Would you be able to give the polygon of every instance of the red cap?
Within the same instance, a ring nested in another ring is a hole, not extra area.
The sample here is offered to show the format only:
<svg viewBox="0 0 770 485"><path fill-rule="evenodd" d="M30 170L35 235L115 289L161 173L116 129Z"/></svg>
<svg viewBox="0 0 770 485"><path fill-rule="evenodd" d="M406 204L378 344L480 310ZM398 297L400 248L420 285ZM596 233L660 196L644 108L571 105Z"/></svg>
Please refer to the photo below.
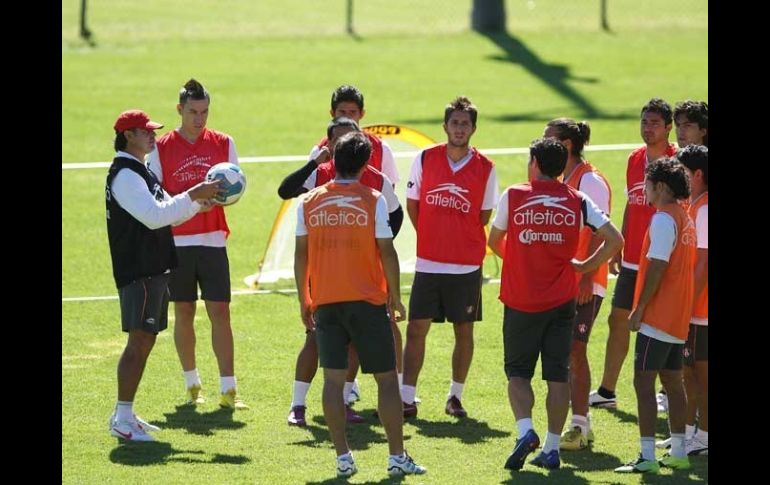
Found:
<svg viewBox="0 0 770 485"><path fill-rule="evenodd" d="M124 132L124 131L136 128L141 128L149 131L161 128L164 126L159 123L151 121L148 115L144 112L140 110L129 110L120 114L115 123L114 128L117 132Z"/></svg>

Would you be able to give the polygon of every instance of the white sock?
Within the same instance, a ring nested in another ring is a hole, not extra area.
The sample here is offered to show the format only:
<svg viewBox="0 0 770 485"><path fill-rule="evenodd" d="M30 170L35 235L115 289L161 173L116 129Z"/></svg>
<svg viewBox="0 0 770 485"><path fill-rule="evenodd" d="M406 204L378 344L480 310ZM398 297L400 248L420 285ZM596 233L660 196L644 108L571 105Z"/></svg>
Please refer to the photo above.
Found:
<svg viewBox="0 0 770 485"><path fill-rule="evenodd" d="M401 389L401 393L403 402L410 404L414 402L414 400L416 393L416 386L402 385Z"/></svg>
<svg viewBox="0 0 770 485"><path fill-rule="evenodd" d="M403 373L398 373L397 375L399 387L403 386Z"/></svg>
<svg viewBox="0 0 770 485"><path fill-rule="evenodd" d="M533 424L531 418L524 418L517 421L516 423L518 430L518 438L522 438L528 431L533 429Z"/></svg>
<svg viewBox="0 0 770 485"><path fill-rule="evenodd" d="M354 382L347 382L344 384L343 393L343 400L345 404L347 404L350 393L354 385Z"/></svg>
<svg viewBox="0 0 770 485"><path fill-rule="evenodd" d="M686 425L685 428L685 438L687 439L691 439L696 432L696 427L693 425Z"/></svg>
<svg viewBox="0 0 770 485"><path fill-rule="evenodd" d="M292 408L299 405L304 406L305 404L306 396L309 390L311 383L307 382L299 381L295 380L293 386L293 394L291 406Z"/></svg>
<svg viewBox="0 0 770 485"><path fill-rule="evenodd" d="M221 393L225 393L232 389L236 389L236 380L235 376L227 376L225 377L220 377L220 383Z"/></svg>
<svg viewBox="0 0 770 485"><path fill-rule="evenodd" d="M133 402L127 401L117 401L117 405L116 418L117 421L133 421L134 417L133 408Z"/></svg>
<svg viewBox="0 0 770 485"><path fill-rule="evenodd" d="M197 368L187 371L183 371L186 387L188 389L194 385L201 385L201 382Z"/></svg>
<svg viewBox="0 0 770 485"><path fill-rule="evenodd" d="M547 431L545 442L542 449L542 453L548 453L554 450L558 450L560 441L560 434L555 434Z"/></svg>
<svg viewBox="0 0 770 485"><path fill-rule="evenodd" d="M696 433L694 437L698 439L699 441L705 445L708 445L708 432L699 429Z"/></svg>
<svg viewBox="0 0 770 485"><path fill-rule="evenodd" d="M353 461L353 459L351 451L349 451L337 457L338 460L344 459L351 462Z"/></svg>
<svg viewBox="0 0 770 485"><path fill-rule="evenodd" d="M451 382L449 393L447 399L451 398L451 396L455 396L458 400L461 399L462 391L463 393L464 383L459 383L453 380Z"/></svg>
<svg viewBox="0 0 770 485"><path fill-rule="evenodd" d="M572 418L570 427L573 428L577 425L579 427L583 436L587 436L589 426L588 424L588 420L586 416L577 415L573 415Z"/></svg>
<svg viewBox="0 0 770 485"><path fill-rule="evenodd" d="M654 436L652 437L640 437L641 449L642 459L655 461L655 440Z"/></svg>
<svg viewBox="0 0 770 485"><path fill-rule="evenodd" d="M353 386L352 389L356 394L360 396L360 392L359 383L356 377L353 382Z"/></svg>
<svg viewBox="0 0 770 485"><path fill-rule="evenodd" d="M685 440L685 434L679 433L671 433L671 446L670 455L677 458L681 458L686 456L685 448L684 444Z"/></svg>
<svg viewBox="0 0 770 485"><path fill-rule="evenodd" d="M403 451L401 454L397 455L389 455L389 459L392 460L399 461L397 462L402 462L405 458L405 454Z"/></svg>

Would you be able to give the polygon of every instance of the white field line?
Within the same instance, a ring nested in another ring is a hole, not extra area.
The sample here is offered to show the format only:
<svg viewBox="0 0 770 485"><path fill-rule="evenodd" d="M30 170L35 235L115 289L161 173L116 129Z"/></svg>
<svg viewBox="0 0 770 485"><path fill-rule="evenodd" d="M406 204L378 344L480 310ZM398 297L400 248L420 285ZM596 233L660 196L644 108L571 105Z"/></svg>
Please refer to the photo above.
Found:
<svg viewBox="0 0 770 485"><path fill-rule="evenodd" d="M240 163L279 163L303 161L307 161L307 155L290 155L288 156L262 156L242 157L238 158ZM638 143L627 143L625 144L618 144L587 146L583 149L586 151L609 151L632 150L642 145ZM484 155L491 155L527 154L530 151L528 147L507 147L503 148L497 148L479 149ZM98 168L108 168L112 162L104 161L106 162L86 162L66 163L62 162L62 170L68 170ZM419 151L403 151L394 153L395 158L412 158L416 156Z"/></svg>
<svg viewBox="0 0 770 485"><path fill-rule="evenodd" d="M287 289L269 290L235 290L230 293L234 296L247 295L259 295L276 293L281 294L294 294L298 291L292 287ZM90 301L113 300L117 300L119 296L115 295L109 296L95 296L73 297L63 297L61 302L79 302ZM484 283L489 284L500 284L500 278L486 280ZM401 287L402 290L408 290L412 288L408 284ZM610 273L609 278L613 279L617 277Z"/></svg>

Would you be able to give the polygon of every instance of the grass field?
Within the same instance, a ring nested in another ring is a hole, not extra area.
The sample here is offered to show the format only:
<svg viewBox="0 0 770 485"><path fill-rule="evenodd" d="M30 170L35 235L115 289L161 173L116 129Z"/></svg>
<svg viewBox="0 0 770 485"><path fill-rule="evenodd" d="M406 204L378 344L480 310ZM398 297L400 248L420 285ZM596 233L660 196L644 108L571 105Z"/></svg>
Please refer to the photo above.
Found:
<svg viewBox="0 0 770 485"><path fill-rule="evenodd" d="M403 122L441 141L443 106L458 94L466 94L480 107L478 130L472 142L482 148L524 146L541 134L545 121L561 115L590 120L595 144L639 142L638 110L651 97L660 96L672 103L687 98L708 99L708 41L706 1L692 0L689 14L658 0L640 6L627 0L610 3L611 34L599 31L596 2L577 0L554 15L556 1L538 2L532 11L522 2L507 2L510 34L490 37L467 32L469 1L391 2L355 2L359 38L344 35L344 1L324 2L327 10L314 12L303 2L180 1L160 0L146 4L118 1L89 4L89 26L95 31L95 47L76 39L78 1L62 3L62 162L105 161L112 158L112 123L120 111L138 106L171 129L177 124L176 92L189 77L199 78L213 94L209 126L234 135L240 156L305 154L324 132L330 92L341 83L355 84L366 94L367 122ZM118 301L62 302L62 483L333 483L333 455L320 408L320 375L308 395L310 426L306 431L285 426L296 354L304 339L295 295L246 295L233 297L232 310L239 388L253 410L231 414L219 410L213 397L218 384L207 318L198 316L198 364L210 402L194 411L182 406L184 388L170 330L160 334L135 401L140 415L163 428L158 443L118 445L104 426L115 402L115 368L126 339L119 329ZM411 483L540 483L547 474L529 467L513 476L501 468L516 438L515 422L507 402L501 343L502 306L497 299L498 285L486 285L483 291L485 319L476 329L476 351L463 401L472 418L457 423L443 414L453 339L449 328L434 326L417 395L423 399L419 419L405 424L406 448L431 471ZM104 221L103 188L106 169L62 170L62 297L115 295ZM620 409L592 412L598 441L590 452L563 453L564 468L550 475L560 483L708 482L708 458L694 458L691 472L658 477L617 476L610 470L639 453L631 366L627 362L619 383ZM279 181L300 163L243 165L250 184L247 196L226 211L233 233L228 243L233 289L244 289L242 278L255 270L280 201L275 193ZM385 434L371 414L376 401L374 381L363 376L363 401L357 404L370 423L348 429L360 472L351 483L385 482ZM591 152L587 157L607 175L613 187L613 220L620 225L626 152ZM609 304L603 307L589 346L594 382L601 377ZM501 187L525 179L524 156L495 156ZM544 385L535 379L537 400L534 417L539 434L545 429ZM663 438L666 426L659 418L658 435ZM424 4L426 12L409 5Z"/></svg>

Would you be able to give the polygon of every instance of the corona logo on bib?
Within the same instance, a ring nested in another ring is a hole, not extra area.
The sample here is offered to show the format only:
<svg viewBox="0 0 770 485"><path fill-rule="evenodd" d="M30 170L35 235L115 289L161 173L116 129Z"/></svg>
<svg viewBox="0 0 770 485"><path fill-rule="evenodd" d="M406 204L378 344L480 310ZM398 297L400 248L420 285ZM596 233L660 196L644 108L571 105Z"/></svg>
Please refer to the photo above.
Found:
<svg viewBox="0 0 770 485"><path fill-rule="evenodd" d="M225 206L233 204L239 200L245 191L246 187L246 179L242 171L237 165L226 162L222 162L211 167L206 174L206 181L221 180L220 188L225 193L215 196L213 200L216 204Z"/></svg>
<svg viewBox="0 0 770 485"><path fill-rule="evenodd" d="M309 211L308 216L308 223L310 227L327 226L367 226L369 216L366 210L353 203L363 200L360 196L351 196L335 195L327 197L316 207Z"/></svg>
<svg viewBox="0 0 770 485"><path fill-rule="evenodd" d="M464 195L470 191L452 183L444 183L438 185L435 189L428 191L426 195L426 204L442 207L448 207L467 214L470 211L471 203Z"/></svg>

